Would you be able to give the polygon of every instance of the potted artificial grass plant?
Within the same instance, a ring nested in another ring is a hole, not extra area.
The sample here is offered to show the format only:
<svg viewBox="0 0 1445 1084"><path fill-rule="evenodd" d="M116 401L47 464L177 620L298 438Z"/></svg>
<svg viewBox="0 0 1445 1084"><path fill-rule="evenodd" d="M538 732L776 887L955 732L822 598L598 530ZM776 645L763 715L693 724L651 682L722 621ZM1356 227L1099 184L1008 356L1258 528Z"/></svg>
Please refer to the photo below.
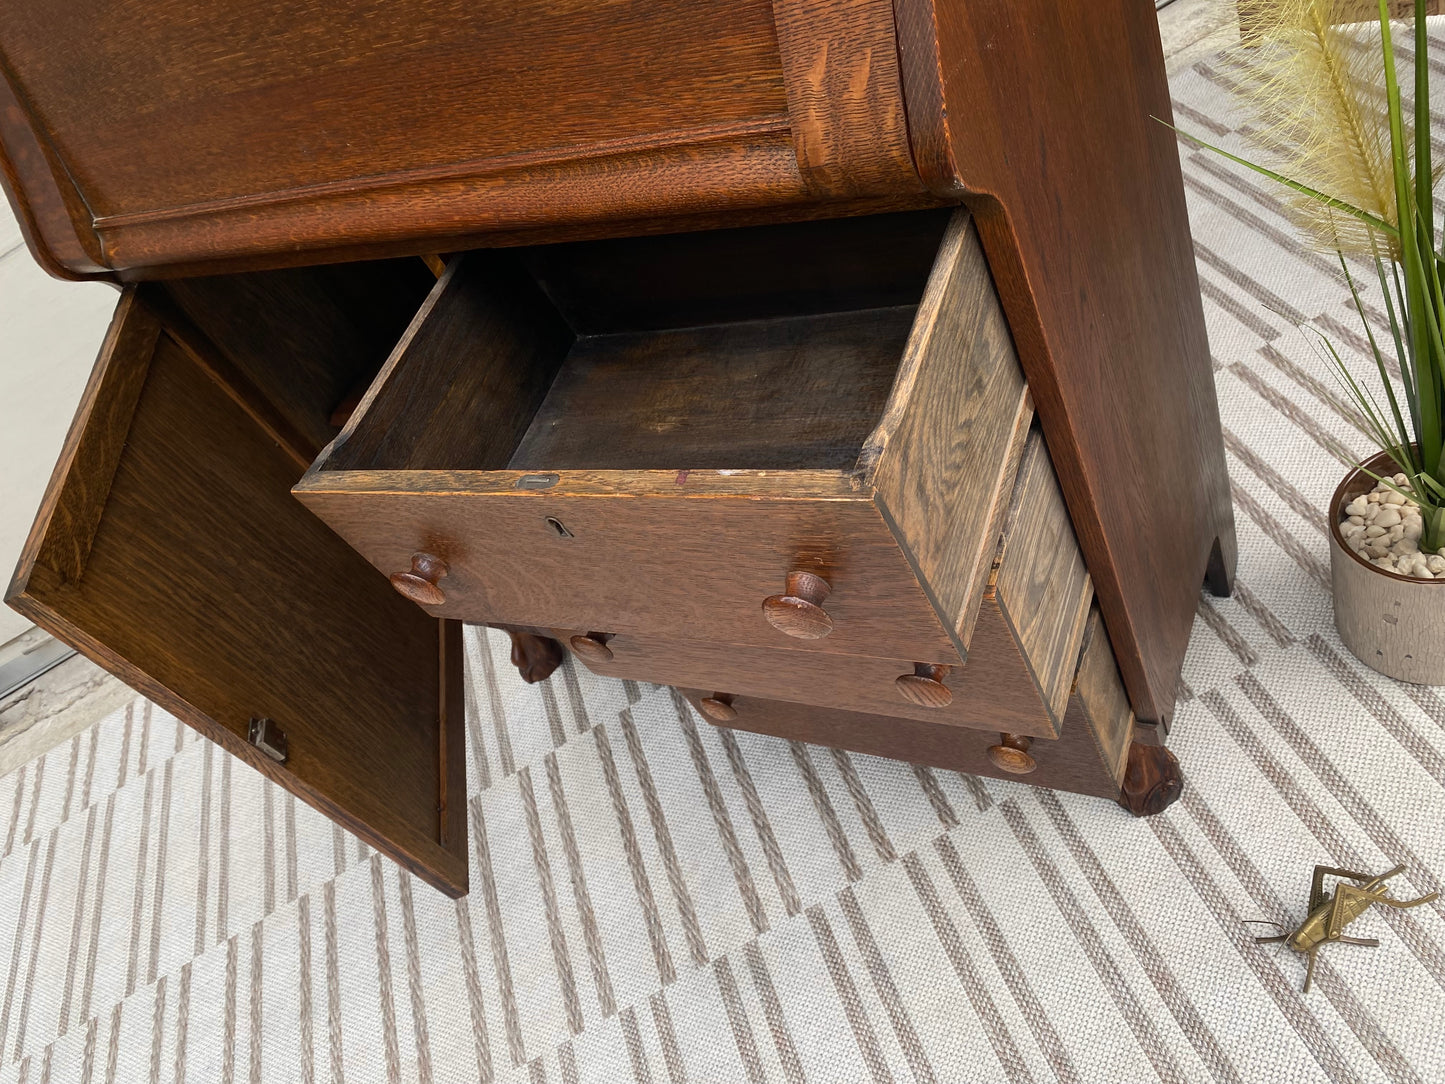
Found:
<svg viewBox="0 0 1445 1084"><path fill-rule="evenodd" d="M1378 0L1378 27L1341 27L1336 20L1359 8L1342 0L1243 0L1252 24L1248 100L1265 124L1258 141L1283 160L1277 172L1185 134L1187 138L1292 189L1291 213L1309 238L1337 254L1372 352L1375 371L1358 379L1325 335L1312 333L1380 450L1341 480L1328 508L1336 625L1343 641L1365 664L1396 679L1445 685L1445 474L1442 470L1442 442L1445 438L1445 255L1435 227L1425 0L1415 0L1413 24L1392 26L1386 0ZM1394 33L1408 26L1413 37L1413 69L1413 115L1403 109ZM1386 318L1376 333L1357 285L1361 273L1378 280Z"/></svg>

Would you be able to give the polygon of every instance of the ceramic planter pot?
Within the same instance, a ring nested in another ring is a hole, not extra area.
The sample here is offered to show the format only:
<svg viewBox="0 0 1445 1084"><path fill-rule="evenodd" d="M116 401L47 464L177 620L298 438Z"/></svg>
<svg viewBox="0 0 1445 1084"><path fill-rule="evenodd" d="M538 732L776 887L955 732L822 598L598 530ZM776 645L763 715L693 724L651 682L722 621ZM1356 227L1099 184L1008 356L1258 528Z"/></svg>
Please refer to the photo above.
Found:
<svg viewBox="0 0 1445 1084"><path fill-rule="evenodd" d="M1376 481L1361 469L1352 470L1336 488L1329 507L1330 546L1336 627L1343 642L1363 663L1390 677L1417 684L1445 685L1445 580L1418 580L1378 568L1348 549L1340 529L1343 508L1356 497L1372 490ZM1398 470L1388 453L1380 453L1363 465L1382 477Z"/></svg>

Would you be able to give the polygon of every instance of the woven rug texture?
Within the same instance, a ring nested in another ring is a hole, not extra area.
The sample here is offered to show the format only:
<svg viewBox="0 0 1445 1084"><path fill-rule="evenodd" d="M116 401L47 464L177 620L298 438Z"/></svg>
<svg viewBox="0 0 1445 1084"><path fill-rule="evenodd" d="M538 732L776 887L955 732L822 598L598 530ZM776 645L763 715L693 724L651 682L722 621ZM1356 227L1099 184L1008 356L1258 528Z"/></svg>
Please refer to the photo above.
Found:
<svg viewBox="0 0 1445 1084"><path fill-rule="evenodd" d="M647 1082L1209 1082L1436 1082L1445 1080L1445 904L1367 914L1349 932L1381 940L1377 949L1335 945L1321 954L1312 992L1303 994L1304 959L1277 945L1255 945L1253 919L1299 923L1315 863L1377 872L1405 862L1393 890L1406 897L1439 889L1445 866L1445 695L1378 677L1344 650L1333 630L1324 508L1346 466L1371 451L1360 422L1297 324L1313 324L1364 367L1361 328L1333 259L1303 248L1281 212L1280 192L1226 161L1180 145L1239 523L1240 567L1235 597L1200 599L1172 743L1189 777L1183 799L1160 817L1136 821L1109 803L705 726L669 689L597 678L570 662L540 687L520 683L499 633L467 631L471 896L448 901L144 700L0 780L0 1082ZM1178 123L1233 148L1243 145L1228 88L1239 72L1215 58L1174 79Z"/></svg>

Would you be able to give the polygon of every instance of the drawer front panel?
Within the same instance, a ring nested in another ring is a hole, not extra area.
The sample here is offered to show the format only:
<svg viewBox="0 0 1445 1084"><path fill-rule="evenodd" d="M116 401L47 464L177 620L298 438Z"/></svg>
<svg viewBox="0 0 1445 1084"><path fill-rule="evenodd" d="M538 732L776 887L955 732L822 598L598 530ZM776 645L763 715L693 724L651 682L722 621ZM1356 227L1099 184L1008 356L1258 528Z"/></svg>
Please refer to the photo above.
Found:
<svg viewBox="0 0 1445 1084"><path fill-rule="evenodd" d="M865 498L804 500L730 493L693 497L624 493L581 495L582 483L568 471L546 492L515 491L516 474L506 476L507 491L485 492L496 478L459 474L450 492L386 493L367 480L371 492L327 492L324 474L296 491L301 500L378 568L389 575L410 570L414 553L425 552L445 563L446 573L435 580L442 600L425 608L434 615L472 622L573 628L796 650L800 653L860 655L884 653L926 662L957 664L959 656L873 503ZM767 621L763 601L784 594L789 572L803 569L821 576L832 589L821 605L833 625L828 636L807 640L785 635ZM404 483L409 490L428 484L431 472L405 472Z"/></svg>
<svg viewBox="0 0 1445 1084"><path fill-rule="evenodd" d="M922 765L1114 799L1119 797L1119 781L1101 759L1093 738L1082 728L1066 731L1055 741L1032 739L1027 750L1036 767L1026 775L1012 774L996 766L989 751L1001 744L1001 734L900 718L740 696L732 701L738 715L726 726L818 745L842 748ZM702 700L713 695L707 690L683 689L683 695L700 714Z"/></svg>
<svg viewBox="0 0 1445 1084"><path fill-rule="evenodd" d="M605 640L612 659L601 661L584 647L576 652L587 666L599 674L692 688L706 688L715 693L756 697L913 719L923 722L995 732L999 731L1053 738L1058 732L1021 660L1005 643L995 655L1005 666L989 668L968 664L932 678L947 691L940 706L923 706L906 696L897 679L903 676L917 677L915 660L824 654L686 641L667 641L656 637L621 635ZM980 637L1006 631L999 624L981 626ZM575 633L562 633L559 638L568 643ZM981 655L989 654L980 643L977 648Z"/></svg>

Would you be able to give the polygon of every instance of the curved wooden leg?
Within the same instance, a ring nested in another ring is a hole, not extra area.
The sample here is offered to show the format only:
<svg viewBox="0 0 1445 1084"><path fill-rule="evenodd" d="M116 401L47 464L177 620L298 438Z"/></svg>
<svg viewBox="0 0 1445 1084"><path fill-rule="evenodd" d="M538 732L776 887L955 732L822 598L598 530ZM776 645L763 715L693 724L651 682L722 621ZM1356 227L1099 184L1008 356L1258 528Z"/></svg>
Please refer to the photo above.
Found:
<svg viewBox="0 0 1445 1084"><path fill-rule="evenodd" d="M1228 597L1232 594L1237 560L1237 543L1232 523L1226 535L1216 536L1206 569L1204 585L1215 597Z"/></svg>
<svg viewBox="0 0 1445 1084"><path fill-rule="evenodd" d="M1181 796L1184 781L1181 767L1176 757L1165 746L1146 744L1136 741L1131 744L1119 802L1135 816L1149 816L1161 812Z"/></svg>
<svg viewBox="0 0 1445 1084"><path fill-rule="evenodd" d="M510 660L517 668L523 680L528 683L535 683L547 679L563 661L564 653L561 644L554 639L527 632L506 629L512 643Z"/></svg>

